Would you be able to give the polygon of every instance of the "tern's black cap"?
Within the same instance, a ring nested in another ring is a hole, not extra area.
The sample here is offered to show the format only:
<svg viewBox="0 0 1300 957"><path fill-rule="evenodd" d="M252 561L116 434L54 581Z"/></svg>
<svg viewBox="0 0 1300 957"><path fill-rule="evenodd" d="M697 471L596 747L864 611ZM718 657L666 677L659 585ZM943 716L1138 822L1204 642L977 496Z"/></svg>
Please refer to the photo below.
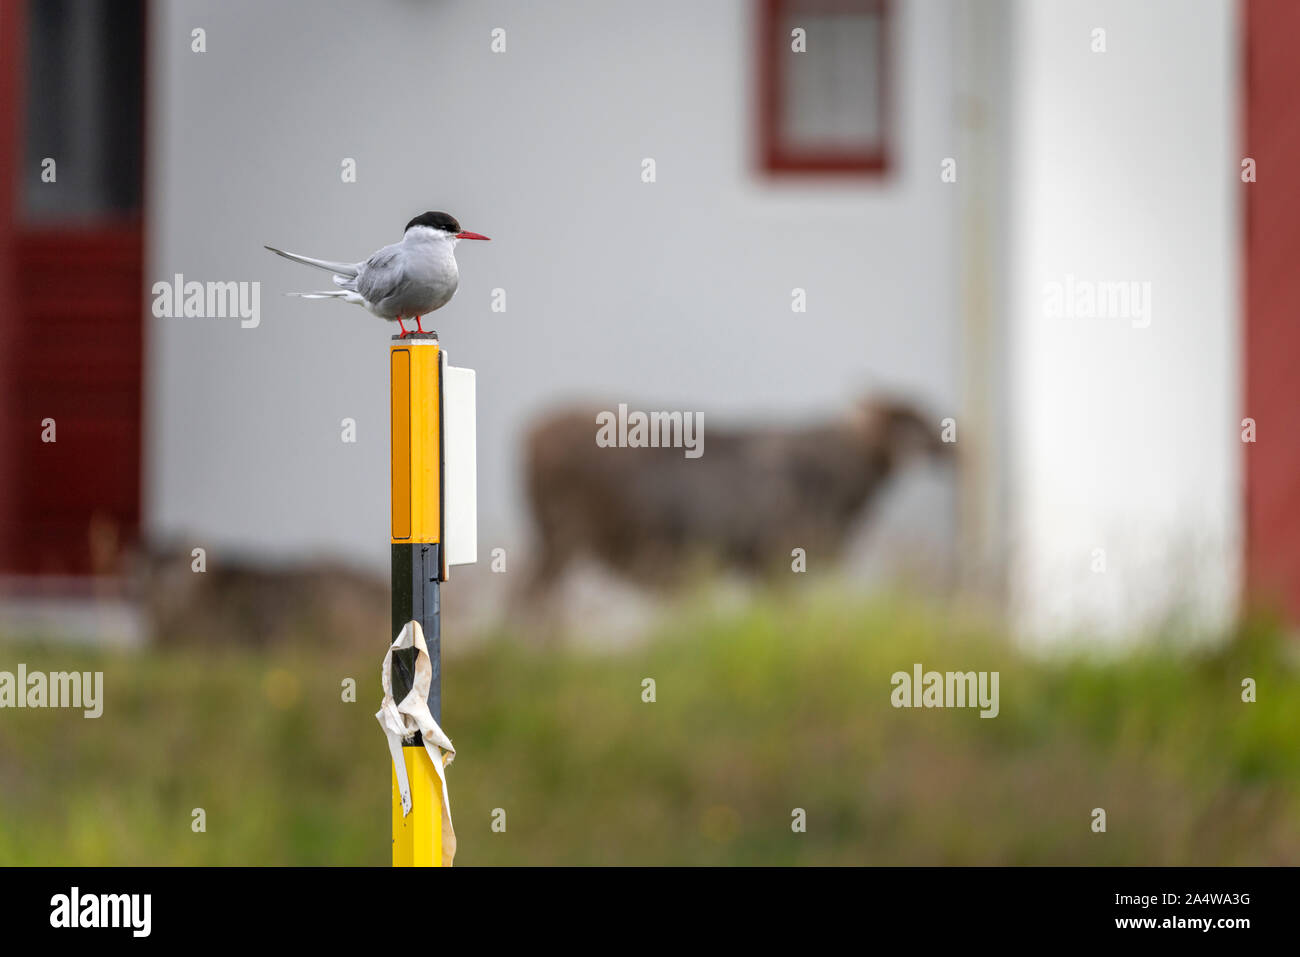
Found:
<svg viewBox="0 0 1300 957"><path fill-rule="evenodd" d="M428 211L412 219L406 226L404 231L416 226L424 226L449 232L454 234L462 231L458 221L448 213L436 211Z"/></svg>

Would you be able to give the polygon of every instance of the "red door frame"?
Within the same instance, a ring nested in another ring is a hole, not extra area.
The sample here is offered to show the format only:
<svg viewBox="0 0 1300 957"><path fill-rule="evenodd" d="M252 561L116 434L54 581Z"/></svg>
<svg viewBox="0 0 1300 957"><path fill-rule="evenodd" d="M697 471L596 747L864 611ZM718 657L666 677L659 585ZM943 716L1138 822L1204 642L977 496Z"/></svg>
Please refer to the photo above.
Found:
<svg viewBox="0 0 1300 957"><path fill-rule="evenodd" d="M15 303L13 273L16 260L16 206L18 182L17 171L21 121L18 106L22 101L22 38L25 27L24 5L18 0L0 0L0 570L15 567L16 533L15 514L17 506L16 485L19 466L10 371L14 360Z"/></svg>
<svg viewBox="0 0 1300 957"><path fill-rule="evenodd" d="M1246 445L1246 567L1248 594L1253 603L1282 612L1292 624L1300 624L1300 441L1294 420L1300 412L1300 378L1294 366L1300 358L1300 252L1300 196L1292 180L1300 163L1300 118L1294 107L1300 100L1300 74L1295 65L1295 38L1300 35L1300 4L1247 0L1243 8L1245 30L1244 85L1245 142L1242 154L1256 160L1257 182L1240 184L1245 193L1245 254L1244 272L1245 324L1244 415L1257 421L1257 442Z"/></svg>
<svg viewBox="0 0 1300 957"><path fill-rule="evenodd" d="M0 223L0 574L82 574L116 572L121 552L138 538L140 513L144 292L142 214L106 218L91 225L29 226L20 221L19 179L25 158L24 127L27 0L0 0ZM48 415L57 422L57 443L41 442L41 420Z"/></svg>

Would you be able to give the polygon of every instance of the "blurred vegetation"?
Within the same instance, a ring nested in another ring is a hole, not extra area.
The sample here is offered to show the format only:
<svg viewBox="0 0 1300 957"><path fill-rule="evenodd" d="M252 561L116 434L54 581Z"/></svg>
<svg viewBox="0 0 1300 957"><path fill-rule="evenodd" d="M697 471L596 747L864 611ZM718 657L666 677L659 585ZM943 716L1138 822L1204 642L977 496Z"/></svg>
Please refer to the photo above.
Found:
<svg viewBox="0 0 1300 957"><path fill-rule="evenodd" d="M448 771L462 864L1300 864L1300 683L1294 645L1269 626L1251 626L1217 650L1175 653L1161 641L1119 658L1036 658L955 617L901 602L771 600L727 613L685 609L656 640L615 652L554 648L499 635L445 661L445 725L461 755ZM389 755L375 719L382 643L364 653L297 646L260 651L171 648L113 655L11 642L0 646L0 670L104 670L105 714L90 721L74 710L0 710L0 864L387 864L389 851ZM982 720L975 709L892 709L890 675L916 662L931 670L999 670L1001 715ZM1107 834L1090 831L1092 808L1107 810ZM1242 678L1257 680L1258 703L1241 702ZM357 703L343 703L340 685L349 676L357 681ZM791 832L793 808L807 810L807 833ZM207 832L191 832L191 810L205 808ZM657 702L642 703L642 680L655 678ZM506 809L506 833L491 831L493 808Z"/></svg>

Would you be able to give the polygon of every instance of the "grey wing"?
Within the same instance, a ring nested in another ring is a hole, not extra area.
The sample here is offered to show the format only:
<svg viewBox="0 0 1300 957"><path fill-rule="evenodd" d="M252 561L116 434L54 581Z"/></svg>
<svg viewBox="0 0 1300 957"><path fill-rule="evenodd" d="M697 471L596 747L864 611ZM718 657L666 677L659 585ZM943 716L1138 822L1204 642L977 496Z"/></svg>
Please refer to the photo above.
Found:
<svg viewBox="0 0 1300 957"><path fill-rule="evenodd" d="M409 284L400 247L396 244L379 250L366 261L356 278L354 288L370 303L376 305L401 294Z"/></svg>

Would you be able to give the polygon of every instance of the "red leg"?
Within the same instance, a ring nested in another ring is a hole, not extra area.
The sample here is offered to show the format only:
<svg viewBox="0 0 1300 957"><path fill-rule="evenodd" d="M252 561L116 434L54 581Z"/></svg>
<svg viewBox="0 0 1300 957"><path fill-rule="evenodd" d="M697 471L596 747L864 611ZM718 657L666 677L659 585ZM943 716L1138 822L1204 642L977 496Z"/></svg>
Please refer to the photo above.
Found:
<svg viewBox="0 0 1300 957"><path fill-rule="evenodd" d="M397 318L401 332L400 338L405 338L409 333L405 328L402 322L402 317L399 315Z"/></svg>
<svg viewBox="0 0 1300 957"><path fill-rule="evenodd" d="M416 319L417 325L417 331L423 334L425 332L422 328L421 321L421 317L417 315Z"/></svg>

